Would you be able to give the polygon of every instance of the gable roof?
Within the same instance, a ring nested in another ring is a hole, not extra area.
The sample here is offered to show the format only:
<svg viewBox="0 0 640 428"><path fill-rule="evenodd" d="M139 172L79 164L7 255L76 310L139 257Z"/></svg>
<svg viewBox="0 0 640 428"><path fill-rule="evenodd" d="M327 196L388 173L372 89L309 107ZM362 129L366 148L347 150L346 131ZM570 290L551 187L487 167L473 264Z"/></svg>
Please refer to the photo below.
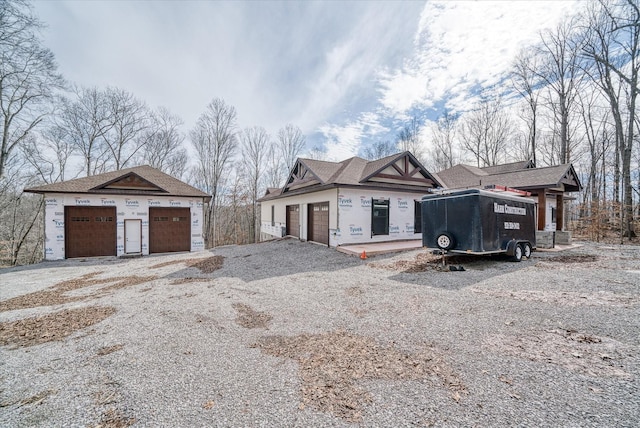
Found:
<svg viewBox="0 0 640 428"><path fill-rule="evenodd" d="M25 192L40 193L123 194L130 194L156 196L175 196L204 198L207 202L211 196L151 166L144 165L66 181L24 189Z"/></svg>
<svg viewBox="0 0 640 428"><path fill-rule="evenodd" d="M500 173L517 171L530 168L536 168L532 160L523 161L491 166L480 168L484 171L489 174L495 174Z"/></svg>
<svg viewBox="0 0 640 428"><path fill-rule="evenodd" d="M369 161L359 157L353 157L340 162L321 161L302 158L298 158L283 188L278 192L270 188L260 201L339 186L360 187L371 187L423 191L430 188L442 186L437 178L428 172L424 166L409 152L402 152L376 160Z"/></svg>
<svg viewBox="0 0 640 428"><path fill-rule="evenodd" d="M510 187L523 190L546 188L547 189L556 189L568 192L580 191L582 187L576 172L572 165L568 164L539 168L532 167L530 163L526 163L523 169L515 170L511 167L505 168L506 172L489 173L487 168L478 168L466 165L458 165L438 173L438 176L449 189L466 188L483 188L494 185ZM500 171L499 167L488 170L489 171Z"/></svg>

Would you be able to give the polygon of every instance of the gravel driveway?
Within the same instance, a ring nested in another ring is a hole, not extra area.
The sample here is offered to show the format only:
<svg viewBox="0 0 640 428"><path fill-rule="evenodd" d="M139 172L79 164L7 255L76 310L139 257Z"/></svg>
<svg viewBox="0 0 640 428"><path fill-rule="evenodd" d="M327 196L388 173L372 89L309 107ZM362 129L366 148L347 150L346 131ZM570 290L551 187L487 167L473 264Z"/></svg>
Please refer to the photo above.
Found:
<svg viewBox="0 0 640 428"><path fill-rule="evenodd" d="M640 247L584 243L580 248L556 253L534 253L532 260L514 263L501 260L460 258L451 262L465 266L465 272L438 271L438 261L421 250L360 260L317 245L288 240L253 245L222 247L208 252L154 256L128 260L106 259L68 260L0 271L0 426L48 427L205 426L497 426L640 427Z"/></svg>

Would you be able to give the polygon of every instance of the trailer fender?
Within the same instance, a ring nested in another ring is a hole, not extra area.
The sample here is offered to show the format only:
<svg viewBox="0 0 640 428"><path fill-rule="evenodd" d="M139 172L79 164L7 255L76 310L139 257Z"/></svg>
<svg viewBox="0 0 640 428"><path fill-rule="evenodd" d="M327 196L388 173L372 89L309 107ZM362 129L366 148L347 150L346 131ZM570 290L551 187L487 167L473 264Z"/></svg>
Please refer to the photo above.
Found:
<svg viewBox="0 0 640 428"><path fill-rule="evenodd" d="M506 254L509 256L513 256L515 255L515 251L518 245L521 241L515 240L516 239L509 241L507 244L506 250Z"/></svg>

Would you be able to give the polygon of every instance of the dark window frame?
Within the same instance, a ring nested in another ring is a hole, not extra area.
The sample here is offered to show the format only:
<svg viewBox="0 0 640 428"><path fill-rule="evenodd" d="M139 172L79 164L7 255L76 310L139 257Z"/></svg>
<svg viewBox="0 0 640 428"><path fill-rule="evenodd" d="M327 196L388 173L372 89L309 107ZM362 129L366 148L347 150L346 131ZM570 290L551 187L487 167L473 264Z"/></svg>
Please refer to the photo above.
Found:
<svg viewBox="0 0 640 428"><path fill-rule="evenodd" d="M378 199L372 198L371 211L371 236L381 236L389 235L390 204L390 199ZM384 218L386 217L386 221L383 226L383 230L379 230L380 219ZM376 213L380 213L380 210L386 208L386 216L378 216L377 217Z"/></svg>
<svg viewBox="0 0 640 428"><path fill-rule="evenodd" d="M422 212L421 201L414 200L414 233L422 233Z"/></svg>

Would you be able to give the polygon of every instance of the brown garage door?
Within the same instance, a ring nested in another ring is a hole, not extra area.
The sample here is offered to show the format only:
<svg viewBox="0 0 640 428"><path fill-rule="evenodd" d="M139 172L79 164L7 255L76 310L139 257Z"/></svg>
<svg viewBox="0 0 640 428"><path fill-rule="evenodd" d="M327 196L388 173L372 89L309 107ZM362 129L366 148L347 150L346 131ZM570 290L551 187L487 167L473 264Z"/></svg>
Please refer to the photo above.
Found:
<svg viewBox="0 0 640 428"><path fill-rule="evenodd" d="M149 209L149 249L150 253L162 253L169 252L190 251L191 220L189 208L167 208L153 207Z"/></svg>
<svg viewBox="0 0 640 428"><path fill-rule="evenodd" d="M329 205L328 201L323 203L311 204L308 207L308 240L321 243L328 245L329 243Z"/></svg>
<svg viewBox="0 0 640 428"><path fill-rule="evenodd" d="M65 213L65 257L69 258L103 256L115 256L117 235L116 228L116 207L99 207L67 206L64 211Z"/></svg>
<svg viewBox="0 0 640 428"><path fill-rule="evenodd" d="M299 205L290 205L286 207L286 234L292 236L299 237Z"/></svg>

